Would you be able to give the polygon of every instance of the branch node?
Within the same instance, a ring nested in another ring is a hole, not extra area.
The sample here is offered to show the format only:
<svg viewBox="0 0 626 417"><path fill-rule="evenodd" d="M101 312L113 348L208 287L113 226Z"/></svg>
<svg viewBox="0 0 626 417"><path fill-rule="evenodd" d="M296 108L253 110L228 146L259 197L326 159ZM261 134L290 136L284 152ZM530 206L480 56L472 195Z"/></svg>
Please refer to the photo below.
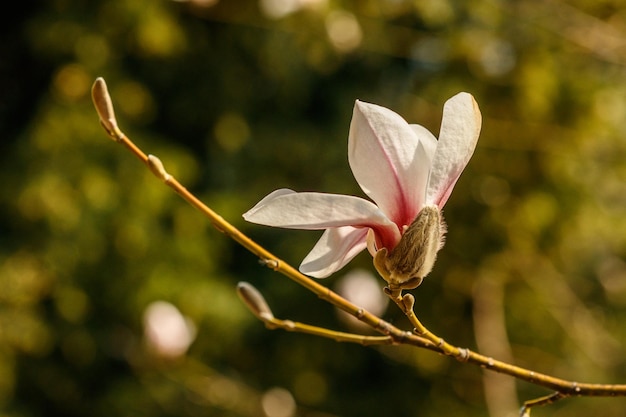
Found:
<svg viewBox="0 0 626 417"><path fill-rule="evenodd" d="M275 271L279 269L280 265L279 261L275 259L260 259L259 262L260 263L265 266Z"/></svg>
<svg viewBox="0 0 626 417"><path fill-rule="evenodd" d="M380 320L377 326L380 329L382 333L386 335L390 335L391 331L390 330L390 324L383 320Z"/></svg>
<svg viewBox="0 0 626 417"><path fill-rule="evenodd" d="M147 163L150 169L156 177L160 179L166 184L171 181L172 177L165 169L163 164L159 158L153 155L148 155L147 159Z"/></svg>
<svg viewBox="0 0 626 417"><path fill-rule="evenodd" d="M409 339L412 335L413 334L409 331L401 331L403 332L399 332L398 336L394 337L394 341L398 344L402 344Z"/></svg>
<svg viewBox="0 0 626 417"><path fill-rule="evenodd" d="M489 357L487 357L485 362L481 363L481 365L480 366L485 369L493 369L495 366L495 362L493 358Z"/></svg>
<svg viewBox="0 0 626 417"><path fill-rule="evenodd" d="M456 354L456 359L460 362L467 362L469 359L470 353L469 349L465 348L459 348L458 350L459 352L457 356Z"/></svg>

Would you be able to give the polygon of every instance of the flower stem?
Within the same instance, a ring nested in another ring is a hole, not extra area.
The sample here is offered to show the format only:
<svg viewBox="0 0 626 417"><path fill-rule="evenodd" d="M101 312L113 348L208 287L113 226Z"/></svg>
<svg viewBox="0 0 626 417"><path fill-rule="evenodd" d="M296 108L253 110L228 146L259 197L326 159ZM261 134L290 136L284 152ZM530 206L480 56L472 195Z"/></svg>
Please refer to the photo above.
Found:
<svg viewBox="0 0 626 417"><path fill-rule="evenodd" d="M437 336L425 327L418 318L414 311L414 306L415 300L412 294L406 293L408 294L402 295L402 289L391 289L386 286L385 292L407 317L414 329L413 331L415 334L428 340L440 348L443 354L454 357L463 362L467 360L469 350L454 346L448 343L442 338Z"/></svg>

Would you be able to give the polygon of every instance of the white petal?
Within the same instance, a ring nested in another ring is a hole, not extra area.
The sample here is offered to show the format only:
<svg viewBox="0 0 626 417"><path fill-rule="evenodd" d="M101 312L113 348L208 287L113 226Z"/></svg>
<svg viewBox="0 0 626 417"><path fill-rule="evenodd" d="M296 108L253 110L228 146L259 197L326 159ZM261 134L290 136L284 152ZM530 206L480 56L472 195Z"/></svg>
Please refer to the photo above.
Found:
<svg viewBox="0 0 626 417"><path fill-rule="evenodd" d="M255 207L257 207L263 205L267 202L281 195L294 194L297 192L295 191L290 189L284 188L282 189L278 189L272 192L265 197L256 204ZM244 214L245 218L246 214Z"/></svg>
<svg viewBox="0 0 626 417"><path fill-rule="evenodd" d="M263 199L251 209L243 215L244 219L251 222L271 226L298 229L307 229L312 230L343 226L362 226L385 230L389 229L397 231L397 226L383 214L379 208L371 202L364 199L352 196L309 192L297 193L290 190L283 189L275 191Z"/></svg>
<svg viewBox="0 0 626 417"><path fill-rule="evenodd" d="M355 105L349 135L349 162L355 178L365 193L372 198L386 215L400 225L410 224L424 201L429 168L427 154L415 130L402 117L390 110L380 106L357 101Z"/></svg>
<svg viewBox="0 0 626 417"><path fill-rule="evenodd" d="M429 168L430 166L430 162L433 158L437 147L438 142L437 139L429 130L422 126L417 124L411 124L409 125L419 139L424 149L429 162Z"/></svg>
<svg viewBox="0 0 626 417"><path fill-rule="evenodd" d="M346 227L333 228L326 230L311 252L305 258L299 268L302 273L318 278L325 278L343 267L366 247L366 236L369 229L346 226Z"/></svg>
<svg viewBox="0 0 626 417"><path fill-rule="evenodd" d="M477 104L472 95L465 93L459 93L447 101L444 106L441 129L437 148L433 159L427 193L427 204L435 204L442 208L445 204L454 186L473 153L479 136L481 125L481 115Z"/></svg>

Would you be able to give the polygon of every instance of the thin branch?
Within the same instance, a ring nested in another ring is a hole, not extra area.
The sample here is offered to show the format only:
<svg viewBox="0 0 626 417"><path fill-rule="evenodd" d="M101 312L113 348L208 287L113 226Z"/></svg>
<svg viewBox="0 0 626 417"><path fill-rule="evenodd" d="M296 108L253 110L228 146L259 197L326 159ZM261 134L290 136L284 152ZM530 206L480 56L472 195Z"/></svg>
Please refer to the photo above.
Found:
<svg viewBox="0 0 626 417"><path fill-rule="evenodd" d="M454 346L448 343L442 338L436 335L430 331L423 325L414 312L414 306L415 300L413 295L409 293L402 295L402 290L393 290L388 287L385 289L385 293L390 297L406 316L414 328L413 332L419 336L428 340L440 348L443 354L454 357L461 361L466 361L468 350Z"/></svg>
<svg viewBox="0 0 626 417"><path fill-rule="evenodd" d="M548 405L558 401L558 400L568 397L560 392L554 392L554 393L541 397L532 400L526 401L524 403L520 410L520 417L530 417L531 408L541 406Z"/></svg>
<svg viewBox="0 0 626 417"><path fill-rule="evenodd" d="M392 337L395 342L399 343L407 339L407 332L401 330L374 315L307 277L288 264L277 257L248 237L211 209L190 192L165 170L164 166L158 157L146 154L133 143L119 128L115 119L112 102L103 78L97 78L92 88L92 97L102 125L107 133L113 140L126 148L145 164L156 176L209 219L215 228L237 242L259 258L264 265L286 276L315 294L322 299L350 314L382 334ZM418 339L413 343L418 343L423 347L427 347L431 344L423 339Z"/></svg>
<svg viewBox="0 0 626 417"><path fill-rule="evenodd" d="M270 327L302 332L343 341L365 344L381 343L400 344L407 344L431 350L454 357L458 360L554 390L555 394L526 402L522 409L523 415L528 415L530 408L551 403L561 398L572 396L626 396L626 385L580 383L557 378L526 369L479 354L467 349L453 346L431 332L419 321L414 312L414 298L411 294L402 295L401 291L390 289L385 291L408 317L415 329L413 333L404 331L352 303L336 293L312 280L272 254L245 235L199 200L166 171L159 158L144 153L120 130L115 119L110 97L103 79L99 78L95 81L92 91L93 101L100 118L100 122L110 137L125 147L146 165L155 175L208 218L217 229L237 242L259 258L264 265L286 276L331 304L352 315L385 336L364 340L364 336L334 331L287 320L281 320L274 318L268 306L255 299L256 295L245 294L242 298L255 314Z"/></svg>
<svg viewBox="0 0 626 417"><path fill-rule="evenodd" d="M237 287L237 292L240 297L249 308L259 319L265 323L266 327L273 330L279 328L288 331L304 333L332 339L338 342L345 342L361 344L365 346L372 345L388 345L394 343L394 339L390 336L369 336L337 331L288 320L276 319L261 293L253 286L246 282L240 282Z"/></svg>
<svg viewBox="0 0 626 417"><path fill-rule="evenodd" d="M519 379L554 390L556 394L534 400L527 401L522 409L522 415L528 415L530 408L551 403L563 398L573 396L626 396L626 385L622 384L617 385L607 384L581 383L562 379L533 371L485 356L467 349L460 348L449 344L442 338L429 331L419 320L414 312L414 297L410 294L404 294L399 290L386 288L385 291L404 313L414 327L414 332L432 342L439 347L444 354L454 357L461 361L477 365L485 369L512 376Z"/></svg>
<svg viewBox="0 0 626 417"><path fill-rule="evenodd" d="M293 331L310 334L343 342L357 343L363 345L375 345L406 344L428 349L440 353L442 353L438 346L425 339L410 332L402 332L400 338L394 335L380 336L369 336L336 331L289 320L282 320L275 318L268 304L260 292L253 286L246 282L238 282L237 291L240 297L255 316L266 324L266 327L273 330L278 328L289 331ZM388 326L392 327L389 323Z"/></svg>

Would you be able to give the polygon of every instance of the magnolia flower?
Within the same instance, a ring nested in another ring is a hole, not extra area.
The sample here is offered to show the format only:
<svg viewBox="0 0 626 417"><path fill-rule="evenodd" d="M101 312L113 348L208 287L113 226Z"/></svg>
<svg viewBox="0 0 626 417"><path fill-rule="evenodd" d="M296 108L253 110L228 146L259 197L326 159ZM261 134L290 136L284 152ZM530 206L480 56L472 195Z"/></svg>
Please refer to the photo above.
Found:
<svg viewBox="0 0 626 417"><path fill-rule="evenodd" d="M374 266L392 288L415 288L431 270L438 250L443 246L443 236L446 230L440 211L448 199L454 186L474 151L481 127L481 116L476 102L469 93L459 93L445 103L440 133L438 140L424 127L406 122L401 116L386 108L356 100L348 138L348 160L354 176L361 188L372 201L353 196L279 189L270 194L242 216L248 221L269 226L297 229L325 229L322 237L300 265L300 272L318 278L327 277L344 266L366 247L374 258Z"/></svg>

